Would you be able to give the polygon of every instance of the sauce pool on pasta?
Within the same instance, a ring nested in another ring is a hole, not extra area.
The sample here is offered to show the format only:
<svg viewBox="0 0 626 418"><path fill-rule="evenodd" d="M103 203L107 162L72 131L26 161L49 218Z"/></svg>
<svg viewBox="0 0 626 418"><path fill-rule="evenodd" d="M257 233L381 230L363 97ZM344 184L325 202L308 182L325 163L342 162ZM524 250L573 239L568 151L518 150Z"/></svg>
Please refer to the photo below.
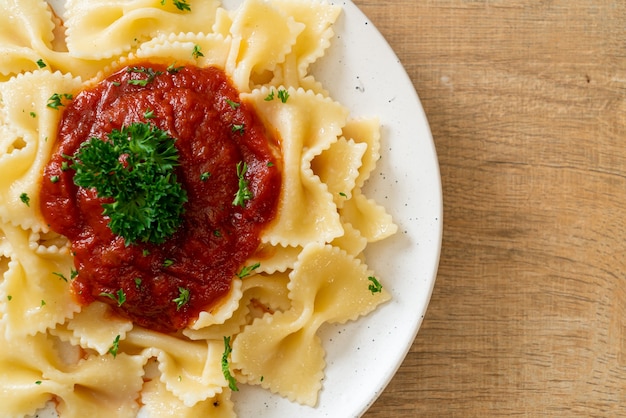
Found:
<svg viewBox="0 0 626 418"><path fill-rule="evenodd" d="M160 331L174 331L184 328L202 312L208 310L228 294L231 282L257 247L261 230L274 217L281 186L280 157L275 141L265 130L251 107L240 101L239 94L223 71L213 67L201 68L190 65L173 68L150 62L137 62L118 71L91 88L80 93L67 106L59 126L58 145L45 169L41 193L42 213L53 230L65 236L71 241L77 275L71 284L74 296L83 305L99 300L110 304L114 310L141 326ZM127 242L109 228L110 217L102 215L102 204L111 200L99 196L95 190L76 186L73 181L75 173L68 161L88 139L108 140L106 135L134 123L147 123L167 132L174 138L180 158L176 173L188 195L181 225L174 235L161 244ZM234 201L242 175L250 193L249 198L239 204ZM247 172L240 173L243 162Z"/></svg>

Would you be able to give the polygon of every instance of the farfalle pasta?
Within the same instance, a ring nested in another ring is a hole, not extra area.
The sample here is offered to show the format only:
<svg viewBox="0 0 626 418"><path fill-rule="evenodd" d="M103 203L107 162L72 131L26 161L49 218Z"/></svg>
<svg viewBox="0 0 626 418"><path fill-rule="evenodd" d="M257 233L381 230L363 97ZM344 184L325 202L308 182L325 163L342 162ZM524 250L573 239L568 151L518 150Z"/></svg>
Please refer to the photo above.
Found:
<svg viewBox="0 0 626 418"><path fill-rule="evenodd" d="M147 0L117 1L67 0L59 17L44 0L6 1L0 5L0 340L0 395L4 417L34 416L41 408L55 408L60 417L197 417L235 417L237 408L230 396L239 384L259 385L290 400L314 407L323 388L325 349L316 331L325 323L343 323L367 315L391 297L368 266L363 252L368 243L384 239L396 232L396 226L384 208L365 195L362 189L380 157L380 127L377 118L353 118L348 108L335 101L309 70L329 46L341 8L320 0L245 0L237 9L227 10L215 0ZM275 217L261 233L259 245L232 280L229 292L183 329L170 333L147 329L116 313L113 302L79 303L72 292L72 282L77 274L71 241L48 226L39 199L42 182L58 180L42 176L54 150L64 109L79 93L134 62L154 62L176 70L188 66L224 70L239 93L239 101L254 110L265 130L278 140L281 184Z"/></svg>

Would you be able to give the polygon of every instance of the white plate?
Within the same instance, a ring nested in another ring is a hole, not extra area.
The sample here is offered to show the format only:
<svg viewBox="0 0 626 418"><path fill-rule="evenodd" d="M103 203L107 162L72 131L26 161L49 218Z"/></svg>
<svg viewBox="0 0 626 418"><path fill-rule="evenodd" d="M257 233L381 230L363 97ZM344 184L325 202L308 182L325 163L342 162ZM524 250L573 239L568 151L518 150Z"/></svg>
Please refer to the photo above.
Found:
<svg viewBox="0 0 626 418"><path fill-rule="evenodd" d="M338 2L344 11L336 24L333 44L325 57L315 66L314 73L335 99L351 109L353 116L379 116L383 127L382 157L366 188L366 194L387 208L399 226L399 233L383 242L371 245L366 249L367 262L393 296L393 300L366 317L347 325L322 327L321 334L327 354L327 369L318 406L314 408L299 406L258 387L242 386L240 391L232 395L239 418L281 418L358 417L365 413L390 381L409 351L424 317L434 284L439 260L442 232L442 193L437 156L425 114L411 81L396 55L372 23L351 1ZM239 0L225 0L224 5L229 8L240 4ZM49 0L56 5L64 0Z"/></svg>

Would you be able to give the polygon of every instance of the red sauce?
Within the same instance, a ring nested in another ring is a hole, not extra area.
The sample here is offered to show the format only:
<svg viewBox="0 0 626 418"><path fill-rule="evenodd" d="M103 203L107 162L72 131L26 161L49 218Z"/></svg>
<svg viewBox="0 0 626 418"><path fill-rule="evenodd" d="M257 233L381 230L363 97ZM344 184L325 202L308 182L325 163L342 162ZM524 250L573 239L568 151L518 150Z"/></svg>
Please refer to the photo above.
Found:
<svg viewBox="0 0 626 418"><path fill-rule="evenodd" d="M72 244L78 276L71 282L71 288L77 300L84 305L99 300L110 304L116 312L147 328L167 332L181 329L197 318L199 312L217 305L228 293L233 279L258 247L260 232L274 217L281 185L280 160L277 145L261 124L251 106L240 102L238 92L221 69L186 66L170 73L164 65L144 62L132 64L138 68L151 68L157 74L144 86L128 83L132 79L147 79L146 73L122 69L88 90L83 91L67 104L59 127L57 148L45 170L41 194L41 208L47 221L53 230L68 237ZM164 244L125 244L124 239L113 234L107 225L109 218L102 215L102 200L95 191L76 187L73 182L73 169L63 171L64 155L73 155L81 143L93 137L106 139L109 132L135 122L150 122L176 139L180 165L175 173L189 196L181 226ZM242 160L249 166L246 175L253 197L242 206L233 206L232 202L239 187L236 166ZM180 307L175 301L180 295L180 288L189 289L189 301ZM117 295L121 288L127 300L121 305L103 294ZM204 172L211 173L207 181L200 178ZM50 181L51 176L58 176L59 182ZM234 125L243 126L243 130L233 129ZM146 119L147 110L153 114Z"/></svg>

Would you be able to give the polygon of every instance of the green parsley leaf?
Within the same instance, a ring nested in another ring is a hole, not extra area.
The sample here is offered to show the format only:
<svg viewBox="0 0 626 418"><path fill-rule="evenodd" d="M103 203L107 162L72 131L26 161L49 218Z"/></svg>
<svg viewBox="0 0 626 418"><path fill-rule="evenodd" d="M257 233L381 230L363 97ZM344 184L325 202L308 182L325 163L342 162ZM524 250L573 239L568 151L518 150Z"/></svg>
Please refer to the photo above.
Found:
<svg viewBox="0 0 626 418"><path fill-rule="evenodd" d="M187 0L173 0L173 4L174 4L176 8L182 11L191 11L190 5L187 2Z"/></svg>
<svg viewBox="0 0 626 418"><path fill-rule="evenodd" d="M287 90L280 88L282 89L278 89L277 94L279 99L282 103L286 103L290 95L289 94ZM275 90L271 89L269 93L264 99L266 101L270 101L274 100L276 92Z"/></svg>
<svg viewBox="0 0 626 418"><path fill-rule="evenodd" d="M165 259L163 263L163 267L167 268L168 267L172 266L174 263L174 261L170 259Z"/></svg>
<svg viewBox="0 0 626 418"><path fill-rule="evenodd" d="M47 66L46 63L42 60L44 59L38 59L36 63L39 68L45 68Z"/></svg>
<svg viewBox="0 0 626 418"><path fill-rule="evenodd" d="M243 134L245 130L245 125L243 124L235 124L233 125L232 126L232 130L233 132L237 132Z"/></svg>
<svg viewBox="0 0 626 418"><path fill-rule="evenodd" d="M279 89L278 92L278 97L281 101L282 103L286 103L289 97L289 95L288 91L283 89Z"/></svg>
<svg viewBox="0 0 626 418"><path fill-rule="evenodd" d="M129 67L126 72L133 73L144 74L148 78L140 79L132 79L128 80L128 84L140 86L145 86L150 83L153 82L156 77L163 74L160 70L155 72L153 68L147 67Z"/></svg>
<svg viewBox="0 0 626 418"><path fill-rule="evenodd" d="M68 279L64 276L65 275L59 272L52 272L52 274L57 276L62 280L66 282L68 282Z"/></svg>
<svg viewBox="0 0 626 418"><path fill-rule="evenodd" d="M253 195L248 186L248 181L244 178L247 171L247 164L244 162L239 162L236 167L238 179L239 179L238 190L232 203L233 206L239 206L244 207L246 201L252 199Z"/></svg>
<svg viewBox="0 0 626 418"><path fill-rule="evenodd" d="M32 118L36 118L37 114L34 112L32 111L29 113Z"/></svg>
<svg viewBox="0 0 626 418"><path fill-rule="evenodd" d="M71 269L70 274L70 280L74 280L78 275L78 271L74 269Z"/></svg>
<svg viewBox="0 0 626 418"><path fill-rule="evenodd" d="M140 278L135 278L134 280L136 288L139 289L141 287L142 279Z"/></svg>
<svg viewBox="0 0 626 418"><path fill-rule="evenodd" d="M22 193L20 196L20 200L28 207L30 207L30 198L27 193Z"/></svg>
<svg viewBox="0 0 626 418"><path fill-rule="evenodd" d="M104 292L100 293L100 296L107 297L116 302L118 306L119 307L120 307L124 304L126 300L126 296L123 289L119 289L115 294Z"/></svg>
<svg viewBox="0 0 626 418"><path fill-rule="evenodd" d="M168 66L166 70L168 73L173 74L177 73L183 68L184 68L183 66L179 66L177 67L175 62L174 62Z"/></svg>
<svg viewBox="0 0 626 418"><path fill-rule="evenodd" d="M211 174L210 172L202 172L200 176L200 180L204 182L208 180L210 178Z"/></svg>
<svg viewBox="0 0 626 418"><path fill-rule="evenodd" d="M263 99L266 101L271 101L273 100L275 95L275 91L272 89L268 95Z"/></svg>
<svg viewBox="0 0 626 418"><path fill-rule="evenodd" d="M42 307L46 305L45 299L44 301L42 298L40 305Z"/></svg>
<svg viewBox="0 0 626 418"><path fill-rule="evenodd" d="M382 292L382 288L383 288L382 284L378 281L376 277L372 276L368 277L368 280L372 282L369 286L368 289L372 292L370 293L374 294Z"/></svg>
<svg viewBox="0 0 626 418"><path fill-rule="evenodd" d="M183 306L189 302L190 294L189 290L185 288L181 287L178 288L179 292L179 296L176 298L172 300L172 301L176 303L177 307L177 312Z"/></svg>
<svg viewBox="0 0 626 418"><path fill-rule="evenodd" d="M192 57L195 58L204 57L204 55L201 51L201 49L200 45L196 44L193 49L192 53Z"/></svg>
<svg viewBox="0 0 626 418"><path fill-rule="evenodd" d="M48 99L47 106L48 107L57 110L58 110L59 107L64 106L64 101L69 100L70 100L74 97L70 94L63 94L55 93Z"/></svg>
<svg viewBox="0 0 626 418"><path fill-rule="evenodd" d="M13 297L11 296L13 295L7 295L7 300L10 301L11 301Z"/></svg>
<svg viewBox="0 0 626 418"><path fill-rule="evenodd" d="M242 279L250 275L252 272L260 267L260 263L258 262L250 266L244 266L240 272L236 275L241 279Z"/></svg>
<svg viewBox="0 0 626 418"><path fill-rule="evenodd" d="M226 101L232 109L238 109L236 108L240 107L240 103L235 102L229 99L225 99Z"/></svg>
<svg viewBox="0 0 626 418"><path fill-rule="evenodd" d="M112 358L116 358L117 355L119 350L120 336L121 335L117 335L113 342L112 346L109 348L108 353L109 353L114 357Z"/></svg>
<svg viewBox="0 0 626 418"><path fill-rule="evenodd" d="M187 0L173 0L173 3L175 7L179 10L184 11L191 11L190 5L188 3L187 5ZM164 5L166 4L166 0L161 0L160 4Z"/></svg>
<svg viewBox="0 0 626 418"><path fill-rule="evenodd" d="M61 178L57 175L54 175L50 177L51 184L52 183L57 183L60 179Z"/></svg>
<svg viewBox="0 0 626 418"><path fill-rule="evenodd" d="M149 109L147 109L144 113L144 118L147 119L154 119L156 117L153 110Z"/></svg>
<svg viewBox="0 0 626 418"><path fill-rule="evenodd" d="M76 171L73 182L79 187L96 189L98 196L102 198L113 198L113 202L103 204L104 214L110 218L109 226L113 233L123 237L127 245L138 242L162 243L178 229L187 199L187 194L178 181L174 171L179 159L178 151L174 145L175 141L168 133L146 123L134 123L109 133L108 142L94 137L83 143L72 158L74 162L72 168Z"/></svg>
<svg viewBox="0 0 626 418"><path fill-rule="evenodd" d="M36 385L41 385L42 383L42 381L40 380L38 380L36 381L35 382Z"/></svg>
<svg viewBox="0 0 626 418"><path fill-rule="evenodd" d="M230 344L231 336L227 337L224 337L224 345L225 347L221 362L222 371L225 378L228 381L229 387L232 391L238 391L237 383L235 378L232 375L229 368L229 357L232 351Z"/></svg>

